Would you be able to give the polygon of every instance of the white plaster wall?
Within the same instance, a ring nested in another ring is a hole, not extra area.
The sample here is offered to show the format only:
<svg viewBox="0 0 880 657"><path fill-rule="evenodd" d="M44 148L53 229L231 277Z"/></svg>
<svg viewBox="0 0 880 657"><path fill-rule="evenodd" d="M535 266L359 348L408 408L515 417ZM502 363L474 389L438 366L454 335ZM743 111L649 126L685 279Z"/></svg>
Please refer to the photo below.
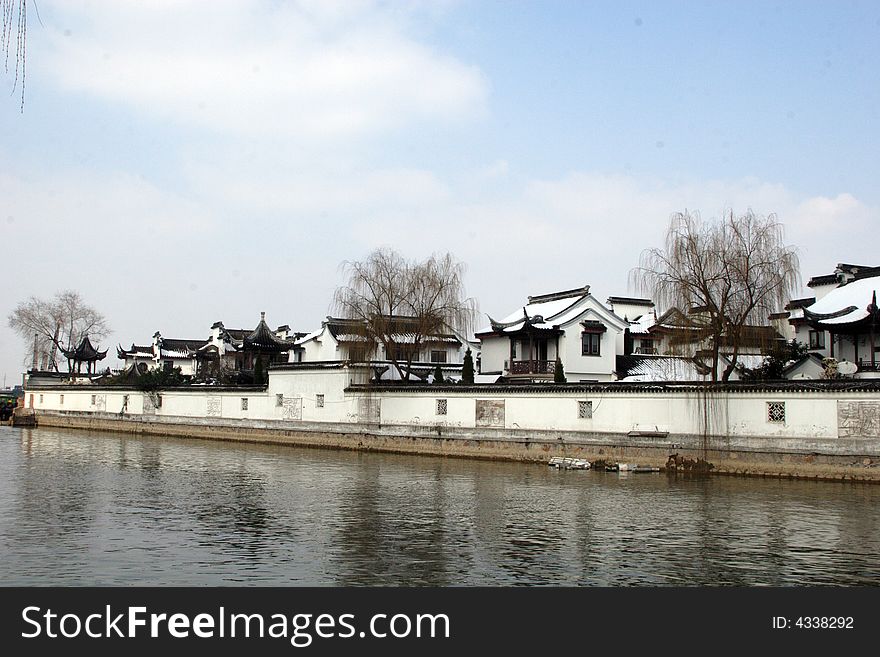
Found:
<svg viewBox="0 0 880 657"><path fill-rule="evenodd" d="M380 401L382 425L476 427L475 406L478 399L505 400L504 429L521 429L626 433L632 431L663 431L675 434L701 434L703 429L702 398L682 393L556 391L549 383L546 392L522 392L483 390L469 393L446 389L373 393L369 398ZM344 388L366 375L366 369L337 368L314 370L283 370L271 372L268 390L217 391L210 388L162 392L162 406L154 411L157 416L207 418L208 396L221 399L221 419L283 420L283 409L276 406L276 394L302 399L302 422L350 423L359 420L359 394L345 393ZM836 438L838 434L838 400L880 402L880 393L866 393L845 397L823 392L751 393L719 393L709 399L710 415L714 420L709 432L715 435L808 438ZM120 413L125 395L129 395L128 415L143 413L145 395L139 391L96 389L90 386L66 386L62 388L26 390L28 396L34 394L34 407L39 410ZM766 402L785 402L786 417L784 423L769 422ZM579 418L579 400L592 402L592 418ZM447 399L447 415L437 415L437 399ZM317 394L324 394L324 408L315 405ZM92 404L92 395L103 396L104 402ZM241 398L248 398L248 410L241 410Z"/></svg>
<svg viewBox="0 0 880 657"><path fill-rule="evenodd" d="M500 373L504 371L504 362L509 359L509 337L497 337L483 338L481 346L481 372L496 372Z"/></svg>
<svg viewBox="0 0 880 657"><path fill-rule="evenodd" d="M391 394L382 394L381 418L383 423L392 424L424 426L450 426L468 428L473 427L475 423L475 397L469 396L462 396L454 393L450 394L446 391L438 390L436 395L423 395L418 398L403 395ZM444 398L447 402L447 415L437 415L437 402Z"/></svg>
<svg viewBox="0 0 880 657"><path fill-rule="evenodd" d="M613 327L609 327L607 331L601 334L600 349L600 356L582 356L582 345L580 332L575 330L568 331L565 335L560 336L560 348L566 377L568 382L576 382L583 380L611 381L616 362L617 336ZM620 336L620 353L623 353L622 332Z"/></svg>
<svg viewBox="0 0 880 657"><path fill-rule="evenodd" d="M622 319L625 319L631 322L636 320L636 318L653 312L654 308L649 306L641 305L636 305L621 303L613 304L607 306L612 312Z"/></svg>
<svg viewBox="0 0 880 657"><path fill-rule="evenodd" d="M301 345L304 349L302 362L332 361L341 359L343 356L337 346L336 341L325 327L322 333L316 338L306 342ZM295 352L291 351L291 355Z"/></svg>

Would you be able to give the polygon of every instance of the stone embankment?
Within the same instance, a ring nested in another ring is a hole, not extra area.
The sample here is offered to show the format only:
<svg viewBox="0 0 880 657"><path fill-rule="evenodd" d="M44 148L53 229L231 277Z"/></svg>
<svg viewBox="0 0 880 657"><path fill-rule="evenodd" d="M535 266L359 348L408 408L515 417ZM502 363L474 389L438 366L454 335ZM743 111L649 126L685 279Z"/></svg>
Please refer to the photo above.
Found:
<svg viewBox="0 0 880 657"><path fill-rule="evenodd" d="M100 431L122 432L197 439L221 440L307 447L547 463L554 455L598 461L636 463L689 474L772 477L831 481L880 482L880 457L789 452L770 446L766 449L720 449L709 440L709 448L703 449L696 437L680 437L674 442L645 439L637 442L625 434L584 437L565 437L549 432L456 430L448 428L441 434L395 425L300 423L246 420L214 420L185 418L130 416L109 413L29 412L15 415L16 425L55 427ZM710 465L686 467L703 459Z"/></svg>

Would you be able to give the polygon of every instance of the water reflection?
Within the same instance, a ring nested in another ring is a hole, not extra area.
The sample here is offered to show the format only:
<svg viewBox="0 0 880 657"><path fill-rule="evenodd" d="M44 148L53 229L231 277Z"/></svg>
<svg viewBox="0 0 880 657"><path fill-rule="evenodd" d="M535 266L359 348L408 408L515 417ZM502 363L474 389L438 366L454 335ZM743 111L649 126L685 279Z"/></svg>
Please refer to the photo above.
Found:
<svg viewBox="0 0 880 657"><path fill-rule="evenodd" d="M592 472L562 472L535 465L286 448L109 434L0 427L0 584L49 584L508 585L726 585L877 584L880 571L880 486L726 478L688 479Z"/></svg>

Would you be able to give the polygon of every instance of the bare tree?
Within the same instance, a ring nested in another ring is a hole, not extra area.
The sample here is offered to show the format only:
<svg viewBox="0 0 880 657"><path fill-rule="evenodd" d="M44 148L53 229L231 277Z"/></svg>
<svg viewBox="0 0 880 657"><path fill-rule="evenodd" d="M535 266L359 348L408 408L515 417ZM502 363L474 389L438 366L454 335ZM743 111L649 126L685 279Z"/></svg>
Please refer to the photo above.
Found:
<svg viewBox="0 0 880 657"><path fill-rule="evenodd" d="M356 321L357 331L365 341L383 346L387 358L393 365L402 379L409 380L410 366L423 347L435 337L452 330L465 333L471 329L476 312L476 301L464 297L464 265L456 261L451 254L434 255L422 262L409 261L391 248L381 248L372 252L365 261L344 262L342 266L347 282L336 290L334 297L335 311L342 317Z"/></svg>
<svg viewBox="0 0 880 657"><path fill-rule="evenodd" d="M719 354L722 344L730 350L730 362L720 378L726 382L734 369L744 343L765 333L755 328L765 326L768 315L783 305L800 286L799 264L796 249L784 244L783 226L773 214L765 217L750 211L736 217L732 211L719 221L708 223L702 221L697 213L686 212L673 214L667 231L665 249L648 249L642 253L640 266L630 272L631 284L641 292L652 294L656 302L666 308L679 308L688 318L681 332L684 342L692 345L707 342L712 355L712 381L718 381Z"/></svg>
<svg viewBox="0 0 880 657"><path fill-rule="evenodd" d="M8 318L8 324L25 340L28 350L28 360L45 369L51 368L58 371L58 350L70 350L77 346L82 338L87 335L94 339L99 340L110 334L110 328L105 317L86 303L78 292L70 290L59 292L50 300L41 299L33 296L18 304Z"/></svg>

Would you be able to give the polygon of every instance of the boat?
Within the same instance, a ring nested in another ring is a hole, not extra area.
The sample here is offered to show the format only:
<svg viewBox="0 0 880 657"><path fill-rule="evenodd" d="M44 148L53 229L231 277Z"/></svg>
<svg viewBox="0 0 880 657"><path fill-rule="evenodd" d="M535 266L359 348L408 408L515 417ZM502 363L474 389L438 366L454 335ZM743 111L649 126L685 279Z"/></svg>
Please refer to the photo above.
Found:
<svg viewBox="0 0 880 657"><path fill-rule="evenodd" d="M583 470L590 469L591 464L588 460L569 457L552 457L547 464L551 467L554 467L558 469L578 469Z"/></svg>

